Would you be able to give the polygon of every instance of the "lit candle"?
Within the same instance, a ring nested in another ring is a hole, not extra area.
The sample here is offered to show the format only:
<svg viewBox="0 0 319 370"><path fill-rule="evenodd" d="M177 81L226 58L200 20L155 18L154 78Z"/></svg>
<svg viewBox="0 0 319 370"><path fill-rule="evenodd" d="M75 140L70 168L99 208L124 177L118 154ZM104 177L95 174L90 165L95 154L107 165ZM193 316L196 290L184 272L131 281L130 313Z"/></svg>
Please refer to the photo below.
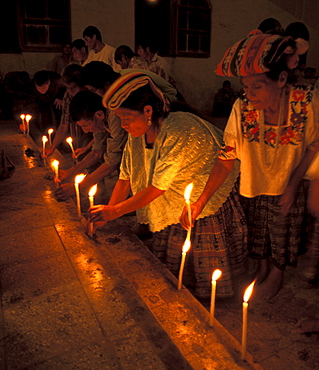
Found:
<svg viewBox="0 0 319 370"><path fill-rule="evenodd" d="M87 175L83 174L78 174L80 175L75 176L75 183L74 183L76 195L76 201L77 207L78 217L81 218L81 209L80 198L79 185L85 177Z"/></svg>
<svg viewBox="0 0 319 370"><path fill-rule="evenodd" d="M94 206L94 197L96 193L97 188L97 184L96 184L92 186L89 191L89 200L90 208ZM93 237L93 224L92 221L89 225L89 236Z"/></svg>
<svg viewBox="0 0 319 370"><path fill-rule="evenodd" d="M242 338L242 354L241 358L244 360L246 359L247 339L248 309L248 301L252 293L255 282L254 280L246 289L244 294L243 303L243 319Z"/></svg>
<svg viewBox="0 0 319 370"><path fill-rule="evenodd" d="M214 321L215 302L216 292L216 282L220 277L222 274L221 270L217 269L213 272L212 277L212 291L211 296L210 315L210 326L213 327Z"/></svg>
<svg viewBox="0 0 319 370"><path fill-rule="evenodd" d="M25 114L21 114L20 117L20 118L22 122L22 129L25 135L26 133L25 118Z"/></svg>
<svg viewBox="0 0 319 370"><path fill-rule="evenodd" d="M50 129L48 129L49 144L51 147L52 143L51 136L54 131L51 127Z"/></svg>
<svg viewBox="0 0 319 370"><path fill-rule="evenodd" d="M43 147L42 151L44 158L44 163L46 166L45 151L45 147L46 143L48 140L47 136L43 135L42 138Z"/></svg>
<svg viewBox="0 0 319 370"><path fill-rule="evenodd" d="M68 137L66 140L66 141L69 145L71 149L73 156L75 162L77 162L77 160L75 156L75 153L73 145L73 141L72 137Z"/></svg>
<svg viewBox="0 0 319 370"><path fill-rule="evenodd" d="M53 160L52 163L53 169L54 167L55 177L54 181L57 188L59 185L58 180L59 182L59 161L57 160Z"/></svg>
<svg viewBox="0 0 319 370"><path fill-rule="evenodd" d="M179 272L178 283L178 291L180 291L182 287L182 281L184 268L186 256L187 253L190 248L191 244L190 240L186 239L183 246L182 251L182 256L180 268Z"/></svg>
<svg viewBox="0 0 319 370"><path fill-rule="evenodd" d="M29 137L29 133L30 131L29 126L29 122L32 118L32 116L28 114L27 114L25 118L27 125L27 137Z"/></svg>
<svg viewBox="0 0 319 370"><path fill-rule="evenodd" d="M185 201L187 206L189 222L189 227L187 231L187 235L186 239L190 241L192 223L192 219L190 203L190 197L193 187L193 183L191 183L185 188L184 197Z"/></svg>

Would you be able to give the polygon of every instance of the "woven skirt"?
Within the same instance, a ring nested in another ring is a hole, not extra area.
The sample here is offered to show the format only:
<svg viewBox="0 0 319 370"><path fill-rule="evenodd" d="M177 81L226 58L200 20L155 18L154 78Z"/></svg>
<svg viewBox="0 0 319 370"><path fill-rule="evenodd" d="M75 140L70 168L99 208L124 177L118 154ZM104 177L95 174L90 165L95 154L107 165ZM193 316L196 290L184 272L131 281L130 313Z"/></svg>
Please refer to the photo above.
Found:
<svg viewBox="0 0 319 370"><path fill-rule="evenodd" d="M274 196L262 195L252 198L247 198L240 196L241 203L245 211L248 228L248 244L249 254L251 258L259 259L270 258L275 266L279 269L284 270L287 265L296 266L299 252L300 252L301 246L305 244L306 227L305 223L306 209L306 201L309 185L309 181L304 180L299 188L293 208L290 214L285 217L280 216L280 196Z"/></svg>
<svg viewBox="0 0 319 370"><path fill-rule="evenodd" d="M197 298L209 298L211 295L211 280L213 271L218 268L222 271L222 276L218 281L216 293L217 297L232 297L234 293L232 277L245 272L245 261L247 254L247 227L244 213L239 201L239 197L237 191L233 190L225 202L215 214L196 221L191 234L191 248L187 254L183 277L183 283ZM153 252L168 268L177 278L180 266L182 249L186 236L186 230L183 229L180 224L175 224L167 227L163 230L159 232L155 232L153 236Z"/></svg>

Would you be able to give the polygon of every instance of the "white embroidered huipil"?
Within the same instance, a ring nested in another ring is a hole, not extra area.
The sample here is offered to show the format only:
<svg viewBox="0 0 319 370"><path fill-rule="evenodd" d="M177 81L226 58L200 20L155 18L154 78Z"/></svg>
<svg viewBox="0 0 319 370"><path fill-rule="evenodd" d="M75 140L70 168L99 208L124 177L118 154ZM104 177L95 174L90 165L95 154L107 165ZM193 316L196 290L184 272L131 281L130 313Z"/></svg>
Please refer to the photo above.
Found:
<svg viewBox="0 0 319 370"><path fill-rule="evenodd" d="M261 195L277 196L283 193L292 172L300 162L307 148L312 149L318 139L319 121L319 102L316 97L312 95L312 91L308 86L289 86L289 112L280 128L281 134L277 145L277 137L278 127L265 123L263 130L260 126L260 111L255 110L248 100L239 99L235 102L224 133L224 143L219 158L225 160L236 158L240 160L240 170L241 174L240 187L240 194L249 198ZM264 133L266 144L261 138Z"/></svg>

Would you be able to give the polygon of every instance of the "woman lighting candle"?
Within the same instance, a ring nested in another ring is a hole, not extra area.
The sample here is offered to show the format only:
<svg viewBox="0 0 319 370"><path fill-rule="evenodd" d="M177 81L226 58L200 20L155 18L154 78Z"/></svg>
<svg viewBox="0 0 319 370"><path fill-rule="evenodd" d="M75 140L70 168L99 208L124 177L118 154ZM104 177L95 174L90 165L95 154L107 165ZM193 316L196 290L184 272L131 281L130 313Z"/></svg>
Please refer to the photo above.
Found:
<svg viewBox="0 0 319 370"><path fill-rule="evenodd" d="M178 279L181 260L181 247L184 243L189 224L184 229L180 224L180 215L185 204L184 193L185 187L193 181L192 199L198 199L211 168L218 154L221 141L222 132L208 122L188 112L170 112L169 106L163 93L150 77L141 72L134 71L119 77L109 88L103 98L103 104L120 118L122 126L129 134L127 143L123 153L119 178L108 205L96 205L90 209L91 221L98 227L127 213L136 211L138 223L148 224L153 234L153 252L170 270ZM191 281L195 283L196 296L203 298L211 298L211 273L206 266L223 267L223 278L226 264L227 273L222 293L224 297L233 295L231 265L225 256L230 256L233 250L239 253L239 263L243 262L241 256L246 247L244 239L246 233L244 216L233 187L239 173L235 168L223 186L218 196L213 198L198 219L194 220L193 235L192 239L196 241L196 246L186 260L190 268L185 269L183 275L185 282ZM235 235L240 237L235 242Z"/></svg>

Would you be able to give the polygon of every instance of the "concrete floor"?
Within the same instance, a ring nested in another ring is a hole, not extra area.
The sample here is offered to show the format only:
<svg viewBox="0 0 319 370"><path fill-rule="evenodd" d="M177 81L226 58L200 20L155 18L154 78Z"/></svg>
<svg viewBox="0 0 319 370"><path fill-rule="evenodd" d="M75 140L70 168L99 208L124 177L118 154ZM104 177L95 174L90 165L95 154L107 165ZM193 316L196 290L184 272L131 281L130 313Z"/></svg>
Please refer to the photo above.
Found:
<svg viewBox="0 0 319 370"><path fill-rule="evenodd" d="M11 178L0 181L1 214L0 219L0 286L1 300L0 323L0 369L157 369L248 369L257 368L249 354L245 363L240 358L240 345L217 321L214 329L208 326L209 315L207 311L185 288L180 292L176 291L177 280L150 252L131 230L135 222L133 216L110 222L94 242L84 234L84 219L78 219L74 201L59 202L55 199L53 182L46 178L53 173L49 166L44 166L34 142L18 131L18 121L0 121L0 149L4 149L17 168ZM56 153L63 169L71 165ZM27 157L24 152L28 148L34 150L35 157Z"/></svg>
<svg viewBox="0 0 319 370"><path fill-rule="evenodd" d="M1 301L0 324L0 369L156 369L277 369L319 369L319 344L317 335L302 336L293 329L299 318L318 314L318 291L303 289L302 265L296 270L288 270L284 288L275 300L267 302L251 302L249 312L248 356L246 363L240 359L241 321L241 300L246 275L237 280L237 296L231 299L216 302L216 326L209 328L208 304L200 304L185 287L180 293L176 289L176 278L150 253L148 249L130 230L135 223L134 217L125 217L108 223L94 242L84 234L84 219L78 220L74 201L56 202L53 182L45 178L52 173L49 167L45 167L32 140L19 133L16 121L0 121L0 149L5 149L17 168L11 178L0 182L1 213L0 218L0 285ZM72 164L56 152L55 155L65 169ZM24 153L28 147L34 148L35 157L28 158Z"/></svg>

